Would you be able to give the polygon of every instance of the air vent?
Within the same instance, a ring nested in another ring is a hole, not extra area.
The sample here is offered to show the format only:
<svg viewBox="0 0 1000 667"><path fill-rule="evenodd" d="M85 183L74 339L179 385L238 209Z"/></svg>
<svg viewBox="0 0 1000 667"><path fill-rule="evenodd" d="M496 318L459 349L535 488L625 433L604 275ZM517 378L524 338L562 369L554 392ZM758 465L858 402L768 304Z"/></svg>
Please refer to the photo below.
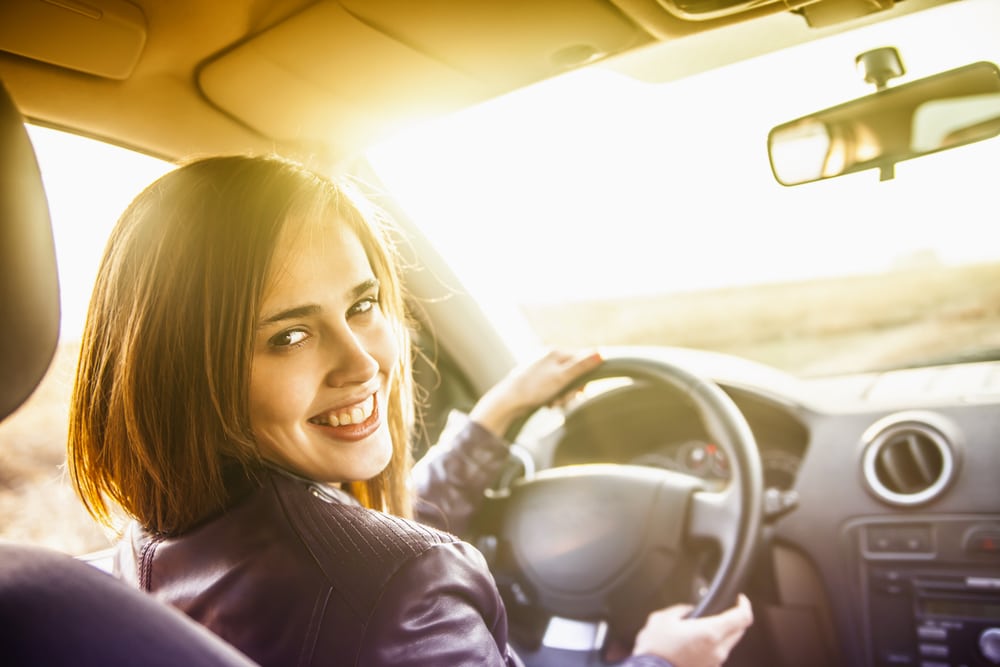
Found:
<svg viewBox="0 0 1000 667"><path fill-rule="evenodd" d="M938 497L952 481L957 469L956 429L939 415L932 413L908 412L892 415L873 424L864 435L863 478L875 497L894 505L911 506L925 503Z"/></svg>

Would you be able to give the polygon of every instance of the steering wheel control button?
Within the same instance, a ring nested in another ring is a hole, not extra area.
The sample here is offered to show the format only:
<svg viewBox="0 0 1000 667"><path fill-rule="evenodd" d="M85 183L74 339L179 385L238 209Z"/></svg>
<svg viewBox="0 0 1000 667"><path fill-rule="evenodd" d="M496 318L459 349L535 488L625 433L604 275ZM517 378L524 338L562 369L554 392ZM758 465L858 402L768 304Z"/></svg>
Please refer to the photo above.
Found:
<svg viewBox="0 0 1000 667"><path fill-rule="evenodd" d="M772 520L784 515L793 510L798 506L799 500L799 495L797 491L793 490L783 490L773 487L765 489L764 498L764 514L767 520Z"/></svg>

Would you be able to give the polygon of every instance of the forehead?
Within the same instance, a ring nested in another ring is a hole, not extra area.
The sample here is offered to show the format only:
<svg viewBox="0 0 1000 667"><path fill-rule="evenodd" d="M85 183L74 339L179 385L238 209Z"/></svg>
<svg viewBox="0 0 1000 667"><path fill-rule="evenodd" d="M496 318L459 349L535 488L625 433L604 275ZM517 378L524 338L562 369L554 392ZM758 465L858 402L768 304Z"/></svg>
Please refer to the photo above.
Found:
<svg viewBox="0 0 1000 667"><path fill-rule="evenodd" d="M356 231L348 223L333 215L317 219L291 219L279 236L265 285L264 304L274 301L306 301L331 292L341 293L374 276L368 257Z"/></svg>

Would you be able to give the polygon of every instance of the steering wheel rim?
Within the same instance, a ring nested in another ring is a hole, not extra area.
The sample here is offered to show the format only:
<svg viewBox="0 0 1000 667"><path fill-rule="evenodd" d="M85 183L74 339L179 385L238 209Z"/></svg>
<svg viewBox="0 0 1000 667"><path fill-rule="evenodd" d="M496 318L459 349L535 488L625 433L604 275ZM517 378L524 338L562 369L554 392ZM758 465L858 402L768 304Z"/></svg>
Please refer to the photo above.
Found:
<svg viewBox="0 0 1000 667"><path fill-rule="evenodd" d="M551 468L530 479L516 481L510 488L500 533L512 546L515 561L530 561L533 547L517 545L534 538L566 541L567 533L561 533L558 525L567 508L554 509L553 520L535 519L553 507L548 497L558 498L566 487L577 491L570 504L586 500L587 493L602 484L610 487L647 486L643 496L627 501L639 511L658 503L657 510L683 504L683 527L676 545L680 548L694 539L711 539L719 548L719 563L704 595L695 604L690 616L694 617L716 613L732 605L751 566L760 531L763 509L763 477L756 444L747 422L734 402L718 385L677 364L661 359L608 354L601 366L575 381L569 389L600 379L624 377L667 385L686 394L696 407L709 436L721 447L731 462L730 481L723 490L706 490L696 478L668 471L621 465L607 466L572 466ZM534 572L523 573L535 589L547 586L546 579L557 579L556 585L573 586L572 572L568 576L544 564ZM548 603L558 608L562 598L550 593ZM662 551L663 546L643 546L644 554ZM646 544L646 536L639 535L635 541ZM613 569L618 561L604 560ZM560 546L545 553L554 553L564 548ZM678 513L678 507L664 513Z"/></svg>

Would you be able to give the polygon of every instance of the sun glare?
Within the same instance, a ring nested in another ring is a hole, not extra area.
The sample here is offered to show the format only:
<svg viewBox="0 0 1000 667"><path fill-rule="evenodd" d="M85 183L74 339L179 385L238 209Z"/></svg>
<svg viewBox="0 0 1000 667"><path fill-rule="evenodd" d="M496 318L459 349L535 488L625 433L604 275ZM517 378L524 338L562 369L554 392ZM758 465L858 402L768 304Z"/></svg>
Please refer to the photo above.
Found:
<svg viewBox="0 0 1000 667"><path fill-rule="evenodd" d="M1000 162L1000 139L898 165L896 181L880 183L873 170L792 189L777 185L771 176L765 141L771 126L873 91L853 69L857 52L896 43L908 67L907 81L977 60L1000 61L994 30L1000 19L1000 3L970 2L929 11L760 57L669 84L646 84L602 67L575 72L491 101L386 141L368 153L382 180L452 264L472 293L486 300L514 298L518 303L539 303L657 293L883 271L929 252L941 262L964 262L997 257L996 244L981 243L991 208L982 200L992 192L992 166ZM954 20L955 12L978 12L981 30L942 44L940 23ZM956 165L969 176L945 196L933 196L946 173ZM953 221L948 240L937 237L942 217Z"/></svg>
<svg viewBox="0 0 1000 667"><path fill-rule="evenodd" d="M27 129L37 156L48 197L58 264L61 298L61 337L64 341L79 339L104 245L116 220L130 202L146 185L173 168L172 164L149 156L70 134L42 127L28 125Z"/></svg>

